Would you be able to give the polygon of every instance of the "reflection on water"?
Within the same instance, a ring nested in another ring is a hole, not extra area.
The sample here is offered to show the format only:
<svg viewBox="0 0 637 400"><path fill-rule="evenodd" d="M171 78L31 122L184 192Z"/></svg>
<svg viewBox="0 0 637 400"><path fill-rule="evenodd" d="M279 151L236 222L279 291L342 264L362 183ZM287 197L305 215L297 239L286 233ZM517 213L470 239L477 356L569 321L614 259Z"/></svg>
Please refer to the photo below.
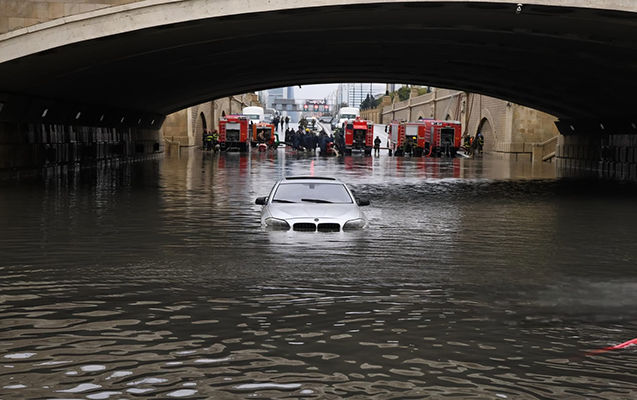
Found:
<svg viewBox="0 0 637 400"><path fill-rule="evenodd" d="M100 168L32 184L5 184L0 190L0 250L0 399L65 398L97 399L136 398L336 398L617 399L637 398L635 347L591 356L585 353L637 337L637 249L634 244L636 190L631 184L557 179L550 164L535 166L492 160L449 160L348 157L342 159L310 157L280 150L276 153L228 154L216 155L194 152L175 158ZM265 196L278 177L310 174L342 177L358 195L372 199L365 211L372 225L364 232L285 232L261 230L255 197Z"/></svg>

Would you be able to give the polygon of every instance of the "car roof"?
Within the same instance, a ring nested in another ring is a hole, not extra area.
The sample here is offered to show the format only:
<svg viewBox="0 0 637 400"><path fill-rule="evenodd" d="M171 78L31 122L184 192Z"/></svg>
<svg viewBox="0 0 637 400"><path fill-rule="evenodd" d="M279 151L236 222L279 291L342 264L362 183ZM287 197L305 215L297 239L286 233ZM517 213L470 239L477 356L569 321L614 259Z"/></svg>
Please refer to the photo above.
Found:
<svg viewBox="0 0 637 400"><path fill-rule="evenodd" d="M280 183L290 182L299 183L312 182L316 183L317 181L321 181L325 183L337 183L342 184L342 182L336 178L328 177L304 176L294 176L292 177L287 177L280 180Z"/></svg>

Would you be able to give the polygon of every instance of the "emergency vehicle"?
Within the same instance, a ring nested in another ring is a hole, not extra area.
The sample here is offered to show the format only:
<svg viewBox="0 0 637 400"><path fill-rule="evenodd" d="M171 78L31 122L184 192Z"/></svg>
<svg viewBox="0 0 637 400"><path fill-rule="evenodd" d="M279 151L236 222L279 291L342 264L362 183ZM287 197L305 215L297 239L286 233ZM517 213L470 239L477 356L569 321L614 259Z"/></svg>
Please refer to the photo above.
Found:
<svg viewBox="0 0 637 400"><path fill-rule="evenodd" d="M414 122L396 121L390 122L388 135L395 147L395 156L404 156L405 144L411 144L412 148L412 155L419 157L424 155L426 156L439 157L446 154L454 157L461 145L461 136L462 134L461 123L457 121L448 121L427 119Z"/></svg>
<svg viewBox="0 0 637 400"><path fill-rule="evenodd" d="M358 117L355 119L346 121L343 125L344 129L343 133L344 137L343 139L344 143L344 154L351 155L353 150L360 150L366 155L371 155L374 137L373 138L374 130L374 126L372 121L362 120Z"/></svg>
<svg viewBox="0 0 637 400"><path fill-rule="evenodd" d="M219 124L219 144L222 151L232 150L247 151L249 147L250 139L249 131L250 127L250 117L243 115L228 115L221 118Z"/></svg>
<svg viewBox="0 0 637 400"><path fill-rule="evenodd" d="M252 134L251 143L252 147L256 147L259 142L265 143L267 145L274 142L275 138L275 133L276 129L274 125L269 123L265 123L261 122L261 123L252 124ZM262 134L263 140L259 139L259 134Z"/></svg>

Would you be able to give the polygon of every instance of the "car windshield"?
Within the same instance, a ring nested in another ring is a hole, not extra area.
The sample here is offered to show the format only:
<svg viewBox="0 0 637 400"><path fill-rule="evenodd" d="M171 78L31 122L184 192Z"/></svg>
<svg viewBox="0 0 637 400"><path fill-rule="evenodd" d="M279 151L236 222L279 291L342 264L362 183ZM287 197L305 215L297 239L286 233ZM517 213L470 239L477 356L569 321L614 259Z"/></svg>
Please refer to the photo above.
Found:
<svg viewBox="0 0 637 400"><path fill-rule="evenodd" d="M247 114L248 117L252 120L258 120L260 119L260 115L256 114Z"/></svg>
<svg viewBox="0 0 637 400"><path fill-rule="evenodd" d="M338 183L320 183L308 182L306 183L297 182L293 183L284 183L280 184L273 198L272 202L289 203L289 202L328 203L353 203L352 199L348 192L342 184Z"/></svg>
<svg viewBox="0 0 637 400"><path fill-rule="evenodd" d="M353 119L357 116L356 115L352 114L341 114L341 119Z"/></svg>

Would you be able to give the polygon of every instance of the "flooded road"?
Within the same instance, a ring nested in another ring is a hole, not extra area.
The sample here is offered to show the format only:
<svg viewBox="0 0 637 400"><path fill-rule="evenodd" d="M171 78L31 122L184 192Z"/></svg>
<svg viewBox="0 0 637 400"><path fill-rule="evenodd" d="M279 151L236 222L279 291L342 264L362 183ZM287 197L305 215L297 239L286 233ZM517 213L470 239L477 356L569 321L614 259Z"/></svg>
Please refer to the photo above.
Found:
<svg viewBox="0 0 637 400"><path fill-rule="evenodd" d="M489 159L420 159L381 157L318 158L279 150L275 153L209 155L196 150L174 157L94 169L35 183L4 184L0 189L0 399L89 399L152 398L419 399L423 398L520 399L637 399L637 346L593 354L589 353L637 337L637 248L635 240L637 188L633 184L557 178L551 164L534 166ZM339 177L372 204L364 209L371 226L362 232L322 233L266 231L259 226L258 196L266 196L278 177L310 174Z"/></svg>

